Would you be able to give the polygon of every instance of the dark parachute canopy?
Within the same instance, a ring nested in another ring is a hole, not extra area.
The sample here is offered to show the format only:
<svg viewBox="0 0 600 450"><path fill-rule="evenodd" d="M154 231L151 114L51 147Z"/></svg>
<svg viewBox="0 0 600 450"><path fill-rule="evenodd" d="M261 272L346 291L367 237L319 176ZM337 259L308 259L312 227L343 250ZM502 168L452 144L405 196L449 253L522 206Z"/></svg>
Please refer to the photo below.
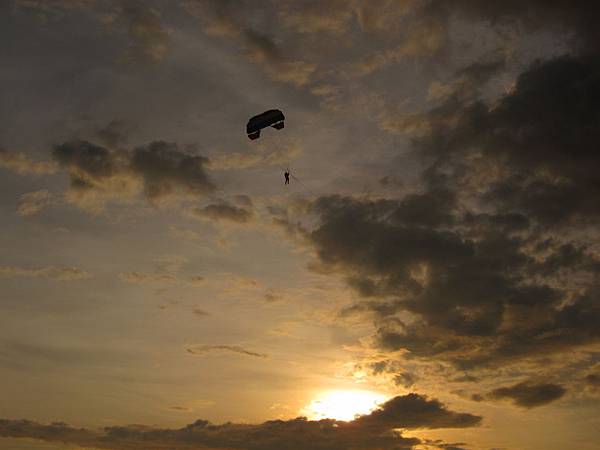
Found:
<svg viewBox="0 0 600 450"><path fill-rule="evenodd" d="M260 135L261 129L271 126L278 130L284 128L284 123L285 117L281 111L277 109L272 109L250 118L247 124L247 135L252 140L257 139Z"/></svg>

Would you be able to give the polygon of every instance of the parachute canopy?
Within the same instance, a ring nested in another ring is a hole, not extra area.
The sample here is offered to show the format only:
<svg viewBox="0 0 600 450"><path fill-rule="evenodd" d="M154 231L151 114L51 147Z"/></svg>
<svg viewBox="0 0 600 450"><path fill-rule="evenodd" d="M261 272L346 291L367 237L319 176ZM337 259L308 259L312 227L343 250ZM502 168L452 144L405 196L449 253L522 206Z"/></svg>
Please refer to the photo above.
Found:
<svg viewBox="0 0 600 450"><path fill-rule="evenodd" d="M285 118L282 112L277 109L272 109L250 118L247 124L247 133L249 138L253 140L260 137L260 130L270 126L278 130L284 128L284 122Z"/></svg>

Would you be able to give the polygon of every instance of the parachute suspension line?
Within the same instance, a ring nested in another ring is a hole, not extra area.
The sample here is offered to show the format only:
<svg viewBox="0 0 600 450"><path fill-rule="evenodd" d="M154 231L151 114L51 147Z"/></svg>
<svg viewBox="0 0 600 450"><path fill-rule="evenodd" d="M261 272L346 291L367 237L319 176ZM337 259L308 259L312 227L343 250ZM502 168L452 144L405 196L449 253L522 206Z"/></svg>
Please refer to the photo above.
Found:
<svg viewBox="0 0 600 450"><path fill-rule="evenodd" d="M318 195L313 192L307 185L294 175L290 173L290 176L296 181L302 185L306 191L307 191L312 195L316 197L318 197Z"/></svg>

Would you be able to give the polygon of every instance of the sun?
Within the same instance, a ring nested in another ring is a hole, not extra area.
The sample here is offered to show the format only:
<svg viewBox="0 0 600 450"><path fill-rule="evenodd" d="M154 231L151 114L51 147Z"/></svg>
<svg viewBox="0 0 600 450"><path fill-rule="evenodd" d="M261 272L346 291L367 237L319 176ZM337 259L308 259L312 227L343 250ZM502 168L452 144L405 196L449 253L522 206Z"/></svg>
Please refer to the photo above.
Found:
<svg viewBox="0 0 600 450"><path fill-rule="evenodd" d="M359 390L346 391L340 390L334 390L322 393L303 409L303 413L311 420L332 419L343 421L352 421L356 416L367 414L374 410L387 399L381 394L369 391Z"/></svg>

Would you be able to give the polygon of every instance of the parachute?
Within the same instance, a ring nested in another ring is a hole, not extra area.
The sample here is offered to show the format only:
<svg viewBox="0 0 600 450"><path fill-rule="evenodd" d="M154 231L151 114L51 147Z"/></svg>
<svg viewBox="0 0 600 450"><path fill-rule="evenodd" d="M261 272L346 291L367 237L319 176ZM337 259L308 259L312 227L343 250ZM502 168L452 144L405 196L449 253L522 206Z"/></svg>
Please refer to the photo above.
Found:
<svg viewBox="0 0 600 450"><path fill-rule="evenodd" d="M262 129L270 126L278 130L284 128L284 123L285 117L281 111L277 109L273 109L264 112L249 119L246 129L249 139L253 140L259 138Z"/></svg>

